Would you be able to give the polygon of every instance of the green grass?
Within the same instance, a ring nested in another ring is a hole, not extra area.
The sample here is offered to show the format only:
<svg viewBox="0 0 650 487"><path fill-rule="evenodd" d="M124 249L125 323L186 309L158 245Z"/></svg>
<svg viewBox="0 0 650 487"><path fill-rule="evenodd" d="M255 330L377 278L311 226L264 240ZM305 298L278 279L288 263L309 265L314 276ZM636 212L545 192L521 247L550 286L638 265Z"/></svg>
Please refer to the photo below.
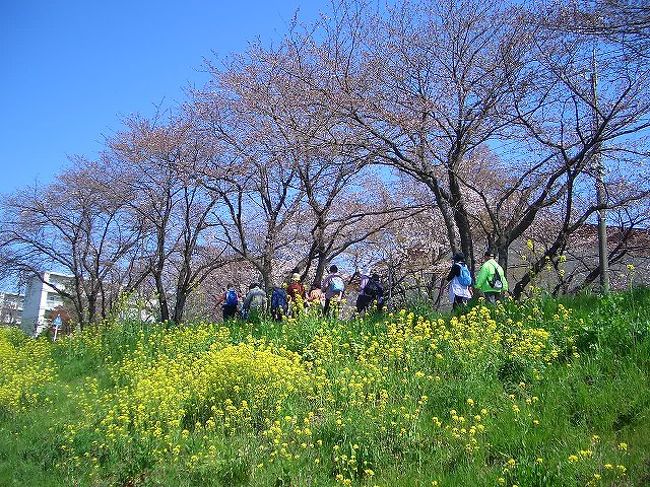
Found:
<svg viewBox="0 0 650 487"><path fill-rule="evenodd" d="M52 381L26 385L21 403L0 403L0 486L133 486L336 485L425 486L494 485L521 486L650 485L650 289L637 289L603 298L595 296L530 301L523 304L505 303L493 315L494 329L478 307L467 324L426 310L420 324L405 313L392 316L372 316L344 323L307 316L291 322L231 323L228 330L200 323L171 328L134 322L114 322L49 346ZM0 364L19 353L30 359L23 341L11 337L10 346L0 344ZM294 388L273 369L281 366L309 376L309 385ZM244 343L261 354L242 362L227 355L228 345ZM8 379L0 369L0 391ZM212 366L218 375L201 375ZM565 318L560 304L572 310ZM179 418L178 426L172 421L164 413ZM478 424L483 431L469 433ZM162 435L153 434L159 423ZM543 344L539 355L533 346Z"/></svg>

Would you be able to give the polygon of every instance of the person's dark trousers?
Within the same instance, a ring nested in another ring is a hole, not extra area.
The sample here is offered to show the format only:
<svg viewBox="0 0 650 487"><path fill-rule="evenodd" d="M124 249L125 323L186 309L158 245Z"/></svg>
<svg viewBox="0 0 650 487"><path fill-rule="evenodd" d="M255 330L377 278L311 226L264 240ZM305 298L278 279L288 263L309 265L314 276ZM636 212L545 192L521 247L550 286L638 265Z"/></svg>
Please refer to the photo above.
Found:
<svg viewBox="0 0 650 487"><path fill-rule="evenodd" d="M326 298L325 301L323 309L323 316L327 316L329 315L330 309L331 298Z"/></svg>
<svg viewBox="0 0 650 487"><path fill-rule="evenodd" d="M225 305L223 307L222 305L223 319L224 321L235 318L237 311L237 306Z"/></svg>
<svg viewBox="0 0 650 487"><path fill-rule="evenodd" d="M362 294L360 294L357 299L356 304L356 308L358 313L361 313L368 309L373 300L373 297Z"/></svg>
<svg viewBox="0 0 650 487"><path fill-rule="evenodd" d="M467 297L459 296L454 296L453 306L453 310L455 310L466 306L468 302L468 298Z"/></svg>

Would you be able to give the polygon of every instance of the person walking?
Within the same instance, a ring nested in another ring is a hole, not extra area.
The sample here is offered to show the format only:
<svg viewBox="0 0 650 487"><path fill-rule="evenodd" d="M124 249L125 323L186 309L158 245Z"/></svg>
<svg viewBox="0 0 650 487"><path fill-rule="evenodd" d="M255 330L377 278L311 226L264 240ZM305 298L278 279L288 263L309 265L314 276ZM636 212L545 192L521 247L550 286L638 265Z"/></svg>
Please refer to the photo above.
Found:
<svg viewBox="0 0 650 487"><path fill-rule="evenodd" d="M356 304L357 312L361 313L367 310L372 303L376 301L378 310L381 310L383 306L383 302L384 290L381 284L379 275L377 273L373 273L368 276L367 274L361 274L360 293L357 299Z"/></svg>
<svg viewBox="0 0 650 487"><path fill-rule="evenodd" d="M465 256L461 251L453 255L451 268L446 280L449 284L449 298L452 303L453 311L462 306L465 306L472 296L471 286L472 282L471 274L465 262Z"/></svg>
<svg viewBox="0 0 650 487"><path fill-rule="evenodd" d="M503 268L498 263L495 259L495 254L492 250L485 251L484 260L476 280L476 288L481 291L487 302L493 304L509 289Z"/></svg>
<svg viewBox="0 0 650 487"><path fill-rule="evenodd" d="M287 287L287 293L291 301L295 303L299 297L304 301L306 301L306 291L304 286L301 282L301 277L299 273L293 273L291 279L291 283Z"/></svg>
<svg viewBox="0 0 650 487"><path fill-rule="evenodd" d="M324 294L319 287L313 285L307 297L308 301L308 306L313 307L318 306L322 309L324 305Z"/></svg>
<svg viewBox="0 0 650 487"><path fill-rule="evenodd" d="M301 277L298 272L294 272L291 277L291 281L286 289L289 303L289 313L297 315L308 305L307 291L301 281Z"/></svg>
<svg viewBox="0 0 650 487"><path fill-rule="evenodd" d="M222 304L222 313L224 322L228 320L236 317L238 307L239 303L239 295L233 284L229 283L226 288L221 300Z"/></svg>
<svg viewBox="0 0 650 487"><path fill-rule="evenodd" d="M329 270L330 274L323 279L321 283L321 289L325 294L325 304L323 310L323 315L326 316L329 314L332 299L335 299L337 302L341 300L345 287L343 277L339 274L337 265L332 265Z"/></svg>
<svg viewBox="0 0 650 487"><path fill-rule="evenodd" d="M249 286L249 291L244 300L242 307L242 318L250 321L258 319L265 313L267 306L267 296L258 283L254 283Z"/></svg>
<svg viewBox="0 0 650 487"><path fill-rule="evenodd" d="M271 298L271 315L275 321L282 321L283 317L288 316L288 294L285 288L286 284L281 287L274 287L272 291Z"/></svg>

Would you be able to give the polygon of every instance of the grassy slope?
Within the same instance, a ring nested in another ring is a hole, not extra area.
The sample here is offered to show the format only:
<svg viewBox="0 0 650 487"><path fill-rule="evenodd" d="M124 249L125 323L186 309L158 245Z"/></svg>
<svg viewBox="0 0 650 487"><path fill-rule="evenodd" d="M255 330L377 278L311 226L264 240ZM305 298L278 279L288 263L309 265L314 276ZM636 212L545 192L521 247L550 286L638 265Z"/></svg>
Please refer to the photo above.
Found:
<svg viewBox="0 0 650 487"><path fill-rule="evenodd" d="M0 416L0 486L115 485L331 485L350 479L352 484L404 486L425 485L512 485L650 485L650 291L640 290L603 301L594 296L562 300L573 312L570 319L579 356L559 356L538 379L532 369L484 356L467 365L444 354L445 366L437 365L433 353L414 352L403 364L391 364L383 377L372 379L390 394L386 408L377 410L373 404L347 401L346 389L354 380L326 386L331 398L321 400L290 394L276 415L304 417L309 411L316 411L311 442L323 441L303 452L289 432L285 439L300 457L269 462L268 442L260 433L261 426L206 434L196 430L178 443L184 447L174 461L156 460L147 441L117 448L100 458L99 474L92 474L90 455L94 455L93 430L80 427L71 450L65 451L67 425L87 424L88 418L79 406L90 377L97 377L100 391L109 391L115 384L109 370L135 349L142 329L134 324L102 336L101 348L58 346L53 351L58 378L43 389L40 402L21 411L5 412ZM312 359L310 344L324 324L317 319L306 319L296 324L233 325L230 341L244 341L248 335L263 337ZM378 318L350 323L332 333L342 354L322 364L329 378L346 377L360 368L355 347L367 347L361 335L372 337L386 332L386 323ZM453 426L450 410L469 418L483 408L490 410L476 451L468 455L464 439L454 439L444 425ZM557 302L547 301L536 307L508 309L505 316L546 324L552 332L563 323L548 318L556 312ZM344 466L341 455L355 456L355 466ZM433 380L411 378L417 370L437 378ZM160 350L152 338L150 353L156 357ZM201 456L209 445L215 446L208 460ZM210 340L196 344L200 351L209 347ZM442 419L443 427L436 427L433 417ZM429 398L420 406L418 401L423 395Z"/></svg>

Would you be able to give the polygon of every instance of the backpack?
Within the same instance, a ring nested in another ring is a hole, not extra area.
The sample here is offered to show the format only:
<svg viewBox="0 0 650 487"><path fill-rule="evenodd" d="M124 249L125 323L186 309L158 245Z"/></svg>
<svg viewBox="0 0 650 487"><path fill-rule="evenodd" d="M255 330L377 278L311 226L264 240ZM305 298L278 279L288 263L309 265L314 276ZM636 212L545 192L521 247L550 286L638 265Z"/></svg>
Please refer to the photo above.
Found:
<svg viewBox="0 0 650 487"><path fill-rule="evenodd" d="M265 307L265 303L266 297L263 291L258 289L251 297L249 305L249 310L256 310L259 312L263 312Z"/></svg>
<svg viewBox="0 0 650 487"><path fill-rule="evenodd" d="M461 286L468 287L472 285L472 279L468 266L462 263L458 263L460 269L460 273L458 277L458 282Z"/></svg>
<svg viewBox="0 0 650 487"><path fill-rule="evenodd" d="M501 279L501 275L499 271L499 268L496 264L494 267L494 274L493 276L488 283L493 290L497 291L501 291L503 287L503 283Z"/></svg>
<svg viewBox="0 0 650 487"><path fill-rule="evenodd" d="M370 278L363 289L363 294L375 298L383 295L384 290L380 283Z"/></svg>
<svg viewBox="0 0 650 487"><path fill-rule="evenodd" d="M341 293L344 291L345 287L343 280L340 276L339 276L334 275L330 280L329 285L329 291L332 293Z"/></svg>
<svg viewBox="0 0 650 487"><path fill-rule="evenodd" d="M285 290L280 288L274 288L272 293L271 300L271 310L274 311L282 310L286 313L288 307L287 294Z"/></svg>
<svg viewBox="0 0 650 487"><path fill-rule="evenodd" d="M226 306L237 306L238 304L238 299L237 292L233 289L229 289L226 294L225 303Z"/></svg>

